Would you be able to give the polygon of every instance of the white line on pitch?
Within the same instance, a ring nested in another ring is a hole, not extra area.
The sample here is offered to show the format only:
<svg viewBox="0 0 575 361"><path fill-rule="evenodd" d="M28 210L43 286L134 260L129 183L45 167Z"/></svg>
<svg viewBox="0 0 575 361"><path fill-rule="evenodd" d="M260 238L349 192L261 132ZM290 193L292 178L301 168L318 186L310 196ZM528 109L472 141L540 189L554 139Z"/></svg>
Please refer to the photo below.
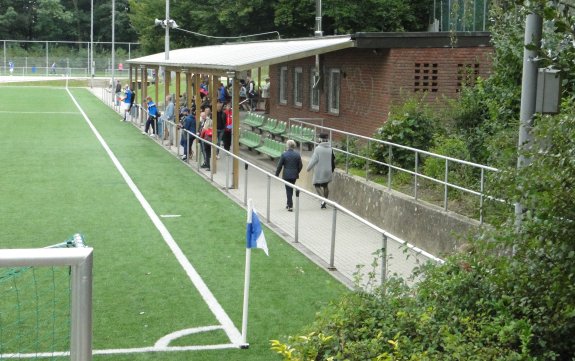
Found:
<svg viewBox="0 0 575 361"><path fill-rule="evenodd" d="M7 114L76 114L76 115L81 113L77 112L61 111L55 112L57 111L52 112L46 111L18 111L0 110L0 113Z"/></svg>
<svg viewBox="0 0 575 361"><path fill-rule="evenodd" d="M173 253L204 300L223 328L231 342L239 347L242 343L243 345L241 334L193 266L191 264L170 233L126 171L103 138L85 113L69 90L70 89L66 89L69 95L82 115L123 178L130 188L162 236L164 240Z"/></svg>

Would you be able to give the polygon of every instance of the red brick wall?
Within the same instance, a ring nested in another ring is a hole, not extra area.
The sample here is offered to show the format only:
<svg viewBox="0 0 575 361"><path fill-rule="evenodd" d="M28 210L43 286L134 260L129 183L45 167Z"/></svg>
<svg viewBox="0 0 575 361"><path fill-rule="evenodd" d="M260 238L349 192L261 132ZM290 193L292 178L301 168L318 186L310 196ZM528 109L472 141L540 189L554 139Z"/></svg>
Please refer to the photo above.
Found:
<svg viewBox="0 0 575 361"><path fill-rule="evenodd" d="M427 48L395 49L359 49L353 48L321 55L322 76L325 83L320 94L320 111L313 111L310 106L310 74L315 64L315 58L312 57L276 65L270 67L271 89L271 107L270 116L282 120L293 117L304 118L324 118L324 125L341 130L369 136L386 121L391 104L399 104L406 95L425 94L425 100L434 106L440 106L435 100L443 96L456 97L461 83L472 82L476 76L487 77L491 66L490 56L492 48L478 47L474 48ZM339 114L331 114L327 112L327 97L329 69L339 69L341 77L340 106ZM297 66L303 69L303 106L299 107L294 106L293 88L294 70ZM279 103L279 88L280 70L283 65L288 67L288 101L286 106Z"/></svg>

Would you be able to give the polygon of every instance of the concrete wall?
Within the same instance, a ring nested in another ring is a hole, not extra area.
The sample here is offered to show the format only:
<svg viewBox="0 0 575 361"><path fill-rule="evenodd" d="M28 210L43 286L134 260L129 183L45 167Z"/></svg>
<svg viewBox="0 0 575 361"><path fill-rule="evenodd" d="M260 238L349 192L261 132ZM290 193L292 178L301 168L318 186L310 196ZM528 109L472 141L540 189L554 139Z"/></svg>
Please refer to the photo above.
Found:
<svg viewBox="0 0 575 361"><path fill-rule="evenodd" d="M464 236L480 227L478 222L449 211L445 211L441 208L421 201L417 201L410 197L372 182L368 182L358 177L336 170L333 181L330 185L330 198L356 214L396 236L436 256L441 257L456 250L461 244L465 243ZM306 172L308 159L303 158L303 169L297 184L315 193L312 183L312 172Z"/></svg>

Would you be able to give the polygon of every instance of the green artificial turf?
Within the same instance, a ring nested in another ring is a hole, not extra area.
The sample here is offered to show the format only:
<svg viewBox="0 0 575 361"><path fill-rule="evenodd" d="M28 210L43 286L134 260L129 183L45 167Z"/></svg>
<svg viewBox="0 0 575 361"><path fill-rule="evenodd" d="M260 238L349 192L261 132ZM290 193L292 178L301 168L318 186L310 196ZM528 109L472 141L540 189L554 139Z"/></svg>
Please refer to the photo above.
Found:
<svg viewBox="0 0 575 361"><path fill-rule="evenodd" d="M214 325L218 323L98 141L64 89L56 87L12 87L0 87L0 133L2 137L0 144L0 248L41 247L60 242L77 232L83 234L88 245L94 247L93 344L95 350L152 346L162 336L181 329ZM236 326L241 329L245 252L245 211L209 183L128 123L120 122L119 116L84 89L71 89L72 93L134 182L158 215L181 215L173 218L161 218L175 240ZM258 250L253 251L248 336L249 350L240 349L97 356L94 360L279 360L269 349L269 340L295 333L312 321L315 313L324 305L348 290L268 229L264 229L271 257ZM229 343L223 332L213 331L200 335L190 335L173 343L179 346Z"/></svg>

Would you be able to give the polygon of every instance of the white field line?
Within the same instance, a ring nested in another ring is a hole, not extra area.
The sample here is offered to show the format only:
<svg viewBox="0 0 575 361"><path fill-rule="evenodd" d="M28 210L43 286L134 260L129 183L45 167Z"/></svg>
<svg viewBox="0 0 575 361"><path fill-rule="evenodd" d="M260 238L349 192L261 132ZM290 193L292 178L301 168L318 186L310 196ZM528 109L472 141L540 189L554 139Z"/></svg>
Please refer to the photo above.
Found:
<svg viewBox="0 0 575 361"><path fill-rule="evenodd" d="M64 111L57 112L37 111L6 111L0 110L1 115L2 114L36 114L34 115L41 114L72 114L76 115L81 113L78 112L74 112Z"/></svg>
<svg viewBox="0 0 575 361"><path fill-rule="evenodd" d="M206 303L225 331L231 343L239 347L243 344L241 334L205 283L186 257L166 227L155 212L107 144L68 89L67 90L69 95L93 132L125 181L128 185L171 250Z"/></svg>
<svg viewBox="0 0 575 361"><path fill-rule="evenodd" d="M184 336L205 332L224 329L220 324L213 326L207 326L195 328L180 330L164 336L157 341L153 347L130 348L116 349L93 350L91 354L96 355L127 354L137 353L164 352L191 351L219 350L223 349L238 348L237 344L200 345L188 346L169 346L170 342ZM70 355L69 351L63 352L50 352L28 353L12 353L0 354L0 359L21 359L36 358L59 357L66 357Z"/></svg>

